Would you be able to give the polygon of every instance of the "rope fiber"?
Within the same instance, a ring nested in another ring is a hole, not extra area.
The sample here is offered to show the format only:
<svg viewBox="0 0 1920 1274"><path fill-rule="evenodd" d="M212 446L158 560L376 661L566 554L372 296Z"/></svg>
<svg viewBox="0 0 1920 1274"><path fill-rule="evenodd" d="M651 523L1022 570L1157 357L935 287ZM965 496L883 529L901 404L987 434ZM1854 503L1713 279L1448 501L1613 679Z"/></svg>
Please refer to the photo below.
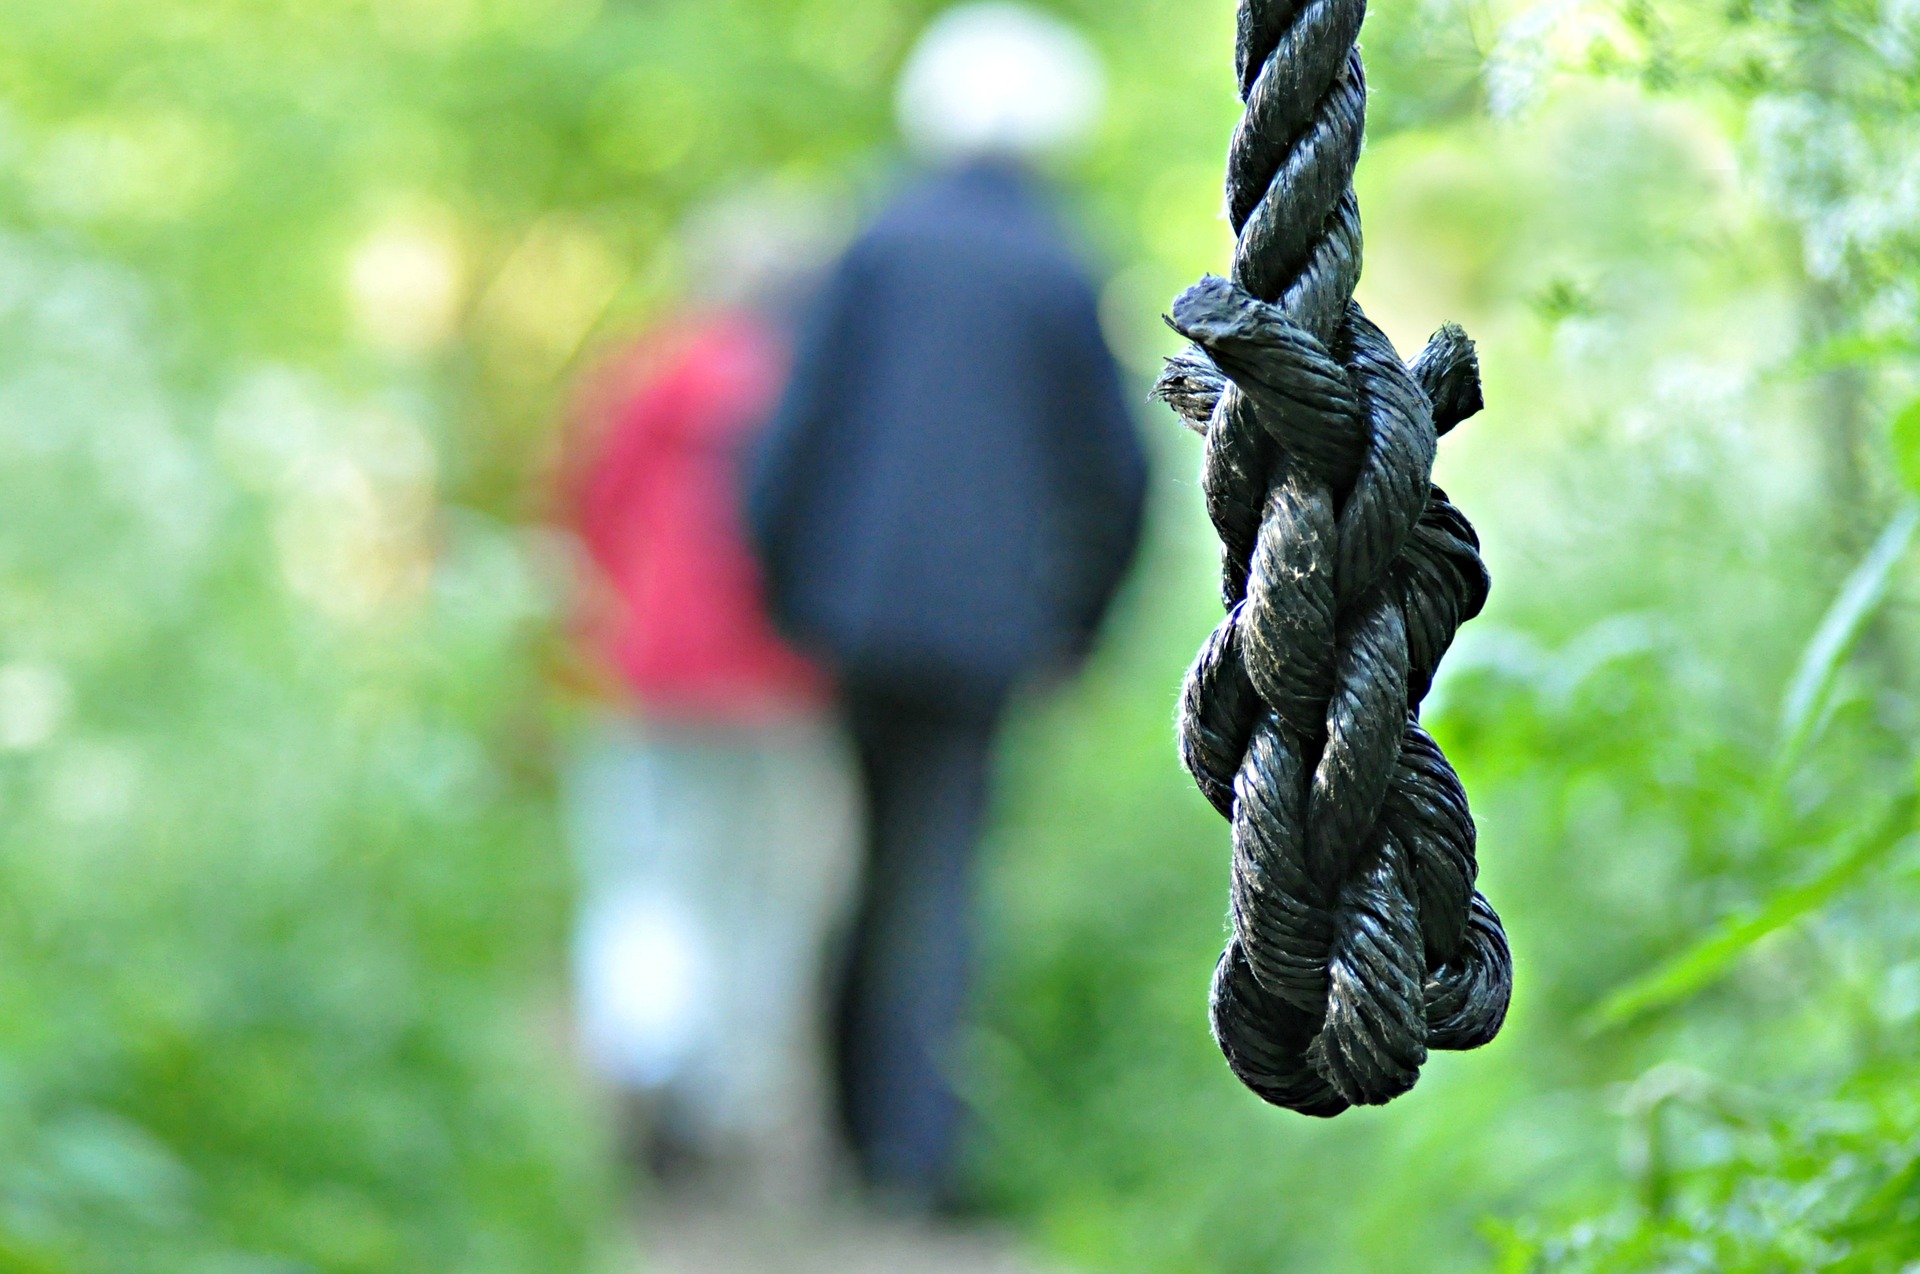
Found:
<svg viewBox="0 0 1920 1274"><path fill-rule="evenodd" d="M1430 1049L1472 1049L1494 1038L1508 1010L1512 963L1498 916L1476 888L1475 829L1459 779L1417 714L1457 628L1482 609L1489 584L1472 527L1430 478L1438 438L1482 406L1475 347L1458 326L1444 326L1410 366L1351 298L1361 270L1361 227L1352 181L1362 142L1367 91L1357 41L1366 0L1240 0L1236 68L1244 112L1229 146L1225 210L1237 237L1230 280L1209 276L1176 299L1169 323L1193 345L1169 361L1155 389L1205 440L1202 481L1207 510L1221 542L1225 618L1206 640L1185 681L1177 722L1181 756L1199 788L1232 826L1231 937L1213 975L1212 1032L1235 1075L1265 1101L1318 1117L1389 1100L1413 1086Z"/></svg>

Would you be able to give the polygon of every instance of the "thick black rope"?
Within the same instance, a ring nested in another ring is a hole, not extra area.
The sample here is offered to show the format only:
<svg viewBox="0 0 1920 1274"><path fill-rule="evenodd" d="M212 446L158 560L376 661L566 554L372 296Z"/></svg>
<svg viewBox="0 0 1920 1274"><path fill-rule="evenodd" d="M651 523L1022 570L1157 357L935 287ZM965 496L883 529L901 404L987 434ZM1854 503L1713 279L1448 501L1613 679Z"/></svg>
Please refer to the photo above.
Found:
<svg viewBox="0 0 1920 1274"><path fill-rule="evenodd" d="M1413 1086L1429 1049L1470 1049L1492 1040L1507 1013L1511 957L1497 915L1476 890L1475 830L1458 777L1418 720L1418 708L1459 625L1480 611L1489 585L1472 527L1430 480L1437 437L1482 406L1474 346L1457 326L1445 326L1410 367L1351 299L1361 268L1361 227L1351 179L1361 150L1366 90L1357 40L1366 0L1240 0L1237 66L1245 111L1230 146L1226 211L1237 237L1231 281L1210 276L1177 298L1170 321L1195 347L1170 361L1156 391L1205 436L1203 490L1222 547L1226 617L1205 643L1184 685L1178 724L1182 757L1201 790L1232 824L1231 939L1214 974L1212 1031L1235 1074L1264 1100L1312 1115L1333 1116L1353 1104L1382 1104Z"/></svg>

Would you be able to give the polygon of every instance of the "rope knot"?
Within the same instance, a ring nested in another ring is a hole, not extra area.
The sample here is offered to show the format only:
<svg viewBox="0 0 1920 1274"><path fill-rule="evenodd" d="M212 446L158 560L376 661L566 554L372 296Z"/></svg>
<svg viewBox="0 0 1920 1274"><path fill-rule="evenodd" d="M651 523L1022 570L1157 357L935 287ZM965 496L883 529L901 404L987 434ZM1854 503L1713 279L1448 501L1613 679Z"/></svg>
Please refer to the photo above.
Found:
<svg viewBox="0 0 1920 1274"><path fill-rule="evenodd" d="M1418 708L1458 627L1482 609L1488 586L1472 527L1430 480L1437 439L1482 406L1474 345L1457 326L1443 327L1409 366L1351 298L1360 263L1359 218L1351 183L1364 124L1364 71L1355 47L1364 0L1242 1L1237 59L1245 110L1230 150L1226 201L1238 238L1232 279L1207 276L1176 299L1167 322L1193 345L1170 361L1154 390L1205 438L1202 486L1221 543L1226 616L1203 645L1183 688L1179 718L1180 754L1200 789L1233 826L1231 939L1215 972L1213 1032L1235 1074L1264 1099L1315 1116L1389 1100L1413 1085L1430 1048L1467 1049L1490 1041L1504 1019L1511 986L1511 959L1497 916L1476 889L1475 830L1458 777L1418 720Z"/></svg>

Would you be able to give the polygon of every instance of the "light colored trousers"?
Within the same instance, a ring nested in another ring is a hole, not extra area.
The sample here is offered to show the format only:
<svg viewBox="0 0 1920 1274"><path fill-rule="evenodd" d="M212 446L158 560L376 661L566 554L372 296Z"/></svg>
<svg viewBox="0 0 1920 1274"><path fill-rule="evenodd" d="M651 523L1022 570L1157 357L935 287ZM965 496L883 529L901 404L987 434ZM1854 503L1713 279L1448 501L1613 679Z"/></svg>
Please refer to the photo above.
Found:
<svg viewBox="0 0 1920 1274"><path fill-rule="evenodd" d="M583 884L573 952L579 1026L589 1063L614 1085L652 1101L678 1134L756 1174L776 1193L815 1193L828 1181L833 1146L825 1036L828 985L853 892L861 837L857 782L849 748L837 722L814 716L754 727L605 720L582 740L564 776L564 816Z"/></svg>

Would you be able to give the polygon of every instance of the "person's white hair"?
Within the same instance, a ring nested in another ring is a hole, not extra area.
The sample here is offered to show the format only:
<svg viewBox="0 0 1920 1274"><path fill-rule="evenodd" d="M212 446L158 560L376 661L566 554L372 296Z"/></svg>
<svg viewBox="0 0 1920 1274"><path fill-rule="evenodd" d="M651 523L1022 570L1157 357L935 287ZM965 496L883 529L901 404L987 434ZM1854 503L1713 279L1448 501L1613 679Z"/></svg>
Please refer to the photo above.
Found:
<svg viewBox="0 0 1920 1274"><path fill-rule="evenodd" d="M908 59L899 84L896 104L901 131L912 147L939 161L997 156L1036 158L1067 149L1087 138L1099 116L1104 102L1104 75L1096 52L1078 32L1054 17L1019 3L967 3L941 13L927 28Z"/></svg>

